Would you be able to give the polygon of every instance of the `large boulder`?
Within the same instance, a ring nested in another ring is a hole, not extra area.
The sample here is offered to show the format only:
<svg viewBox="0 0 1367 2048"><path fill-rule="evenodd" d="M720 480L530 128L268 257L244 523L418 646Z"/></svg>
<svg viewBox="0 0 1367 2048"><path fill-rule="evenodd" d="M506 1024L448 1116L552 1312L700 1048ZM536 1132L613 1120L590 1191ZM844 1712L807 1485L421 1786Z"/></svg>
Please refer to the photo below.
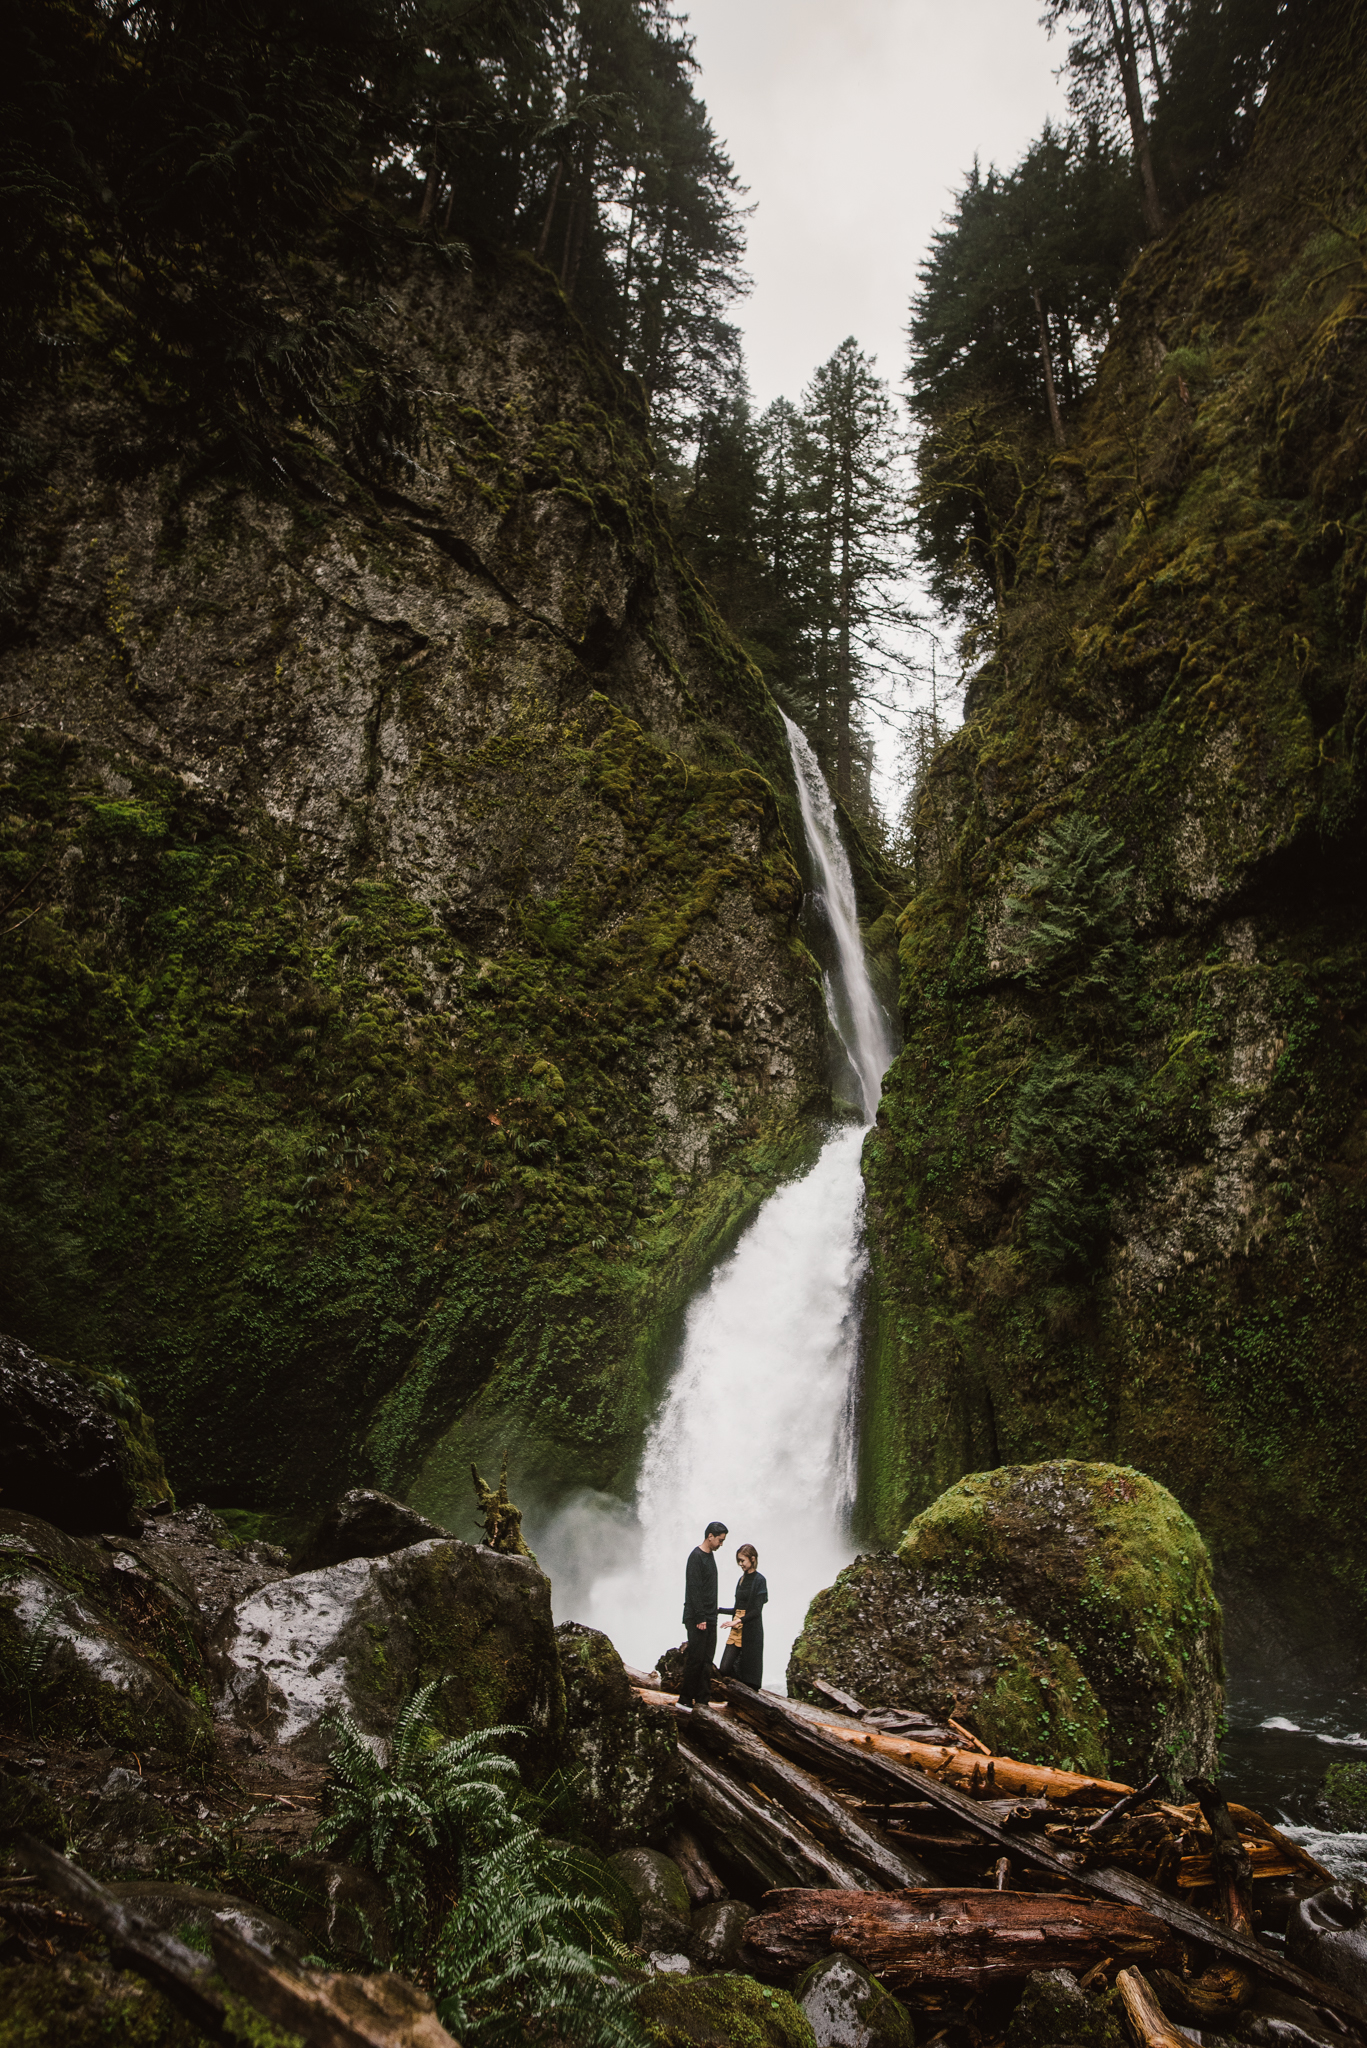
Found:
<svg viewBox="0 0 1367 2048"><path fill-rule="evenodd" d="M732 1970L743 1963L743 1936L746 1923L755 1916L753 1908L739 1900L727 1898L714 1900L694 1910L691 1919L691 1931L688 1954L699 1968L714 1970Z"/></svg>
<svg viewBox="0 0 1367 2048"><path fill-rule="evenodd" d="M114 1375L99 1375L73 1363L46 1359L13 1337L0 1336L0 1508L36 1515L72 1533L135 1532L139 1524L137 1509L168 1497L169 1491L152 1424L124 1379Z"/></svg>
<svg viewBox="0 0 1367 2048"><path fill-rule="evenodd" d="M817 1676L871 1700L870 1630L886 1645L899 1704L942 1714L954 1707L947 1688L963 1679L957 1704L985 1740L990 1726L1004 1750L1060 1765L1070 1763L1138 1782L1159 1770L1175 1785L1194 1773L1215 1774L1224 1698L1220 1615L1204 1540L1169 1492L1140 1473L1112 1465L1059 1460L968 1475L911 1523L894 1560L852 1567L813 1603L790 1665L789 1688L803 1696Z"/></svg>
<svg viewBox="0 0 1367 2048"><path fill-rule="evenodd" d="M133 1550L73 1537L32 1516L0 1510L0 1722L29 1736L105 1744L118 1751L160 1750L179 1757L207 1758L212 1748L211 1724L200 1700L206 1689L191 1605L173 1584L150 1571Z"/></svg>
<svg viewBox="0 0 1367 2048"><path fill-rule="evenodd" d="M745 1975L716 1975L683 1978L659 1976L638 1994L637 2005L648 2039L659 2048L781 2048L817 2048L808 2017L787 1992L764 1986Z"/></svg>
<svg viewBox="0 0 1367 2048"><path fill-rule="evenodd" d="M856 1958L835 1952L819 1960L798 1978L793 1994L812 2027L817 2048L914 2048L915 2034L911 2015L898 1999L884 1989Z"/></svg>
<svg viewBox="0 0 1367 2048"><path fill-rule="evenodd" d="M820 1701L811 1684L817 1677L848 1691L868 1707L915 1706L942 1723L949 1715L966 1720L995 1753L1108 1776L1108 1718L1071 1650L1011 1610L1002 1596L960 1593L913 1569L893 1553L860 1556L812 1603L803 1632L794 1647L788 1673L790 1692Z"/></svg>
<svg viewBox="0 0 1367 2048"><path fill-rule="evenodd" d="M376 1490L356 1489L344 1493L319 1524L294 1562L296 1572L318 1570L353 1558L383 1556L425 1541L446 1538L451 1533L397 1500Z"/></svg>
<svg viewBox="0 0 1367 2048"><path fill-rule="evenodd" d="M671 1955L683 1955L688 1951L692 1931L690 1924L691 1899L682 1872L672 1859L659 1850L641 1846L625 1849L612 1858L611 1867L633 1897L639 1913L642 1945L649 1951Z"/></svg>
<svg viewBox="0 0 1367 2048"><path fill-rule="evenodd" d="M445 1537L376 1558L361 1557L266 1585L225 1614L210 1652L221 1686L220 1716L272 1743L321 1760L332 1747L324 1722L343 1709L365 1734L387 1735L403 1700L420 1684L440 1680L429 1711L435 1724L451 1735L497 1724L514 1724L529 1731L515 1748L532 1776L542 1776L561 1760L565 1707L547 1580L533 1561Z"/></svg>
<svg viewBox="0 0 1367 2048"><path fill-rule="evenodd" d="M1362 2004L1367 2004L1367 1902L1359 1888L1339 1883L1298 1902L1293 1908L1285 1931L1288 1957L1309 1973L1332 1984Z"/></svg>
<svg viewBox="0 0 1367 2048"><path fill-rule="evenodd" d="M604 1633L570 1621L555 1631L566 1695L566 1744L580 1776L581 1819L585 1832L602 1850L613 1850L630 1842L655 1841L661 1839L681 1787L677 1739L669 1710L647 1707L630 1683L618 1652Z"/></svg>

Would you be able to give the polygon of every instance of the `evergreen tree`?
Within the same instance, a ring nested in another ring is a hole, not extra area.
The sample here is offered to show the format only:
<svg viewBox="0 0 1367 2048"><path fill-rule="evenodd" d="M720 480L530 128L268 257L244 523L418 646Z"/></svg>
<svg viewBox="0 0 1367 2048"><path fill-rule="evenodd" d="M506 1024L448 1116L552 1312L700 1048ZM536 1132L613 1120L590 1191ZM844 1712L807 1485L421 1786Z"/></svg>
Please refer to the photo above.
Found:
<svg viewBox="0 0 1367 2048"><path fill-rule="evenodd" d="M801 434L795 446L804 532L801 550L811 614L810 636L818 733L833 754L837 792L848 801L852 793L855 745L861 703L879 680L901 665L899 654L889 646L889 632L911 625L914 615L903 594L908 565L902 465L904 453L887 387L852 336L818 370L803 397Z"/></svg>

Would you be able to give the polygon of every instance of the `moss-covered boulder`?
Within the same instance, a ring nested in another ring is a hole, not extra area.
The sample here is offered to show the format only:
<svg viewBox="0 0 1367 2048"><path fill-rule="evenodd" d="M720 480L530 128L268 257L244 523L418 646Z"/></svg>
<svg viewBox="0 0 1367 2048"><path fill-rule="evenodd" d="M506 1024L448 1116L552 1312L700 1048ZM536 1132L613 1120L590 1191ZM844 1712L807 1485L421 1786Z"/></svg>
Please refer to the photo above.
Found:
<svg viewBox="0 0 1367 2048"><path fill-rule="evenodd" d="M819 1703L813 1680L838 1686L871 1707L912 1706L942 1722L950 1714L964 1721L997 1753L1106 1776L1109 1770L1107 1716L1071 1650L1013 1611L1000 1595L977 1596L950 1590L891 1553L859 1557L813 1600L788 1665L789 1691Z"/></svg>
<svg viewBox="0 0 1367 2048"><path fill-rule="evenodd" d="M566 1699L566 1747L573 1766L579 1773L580 1816L586 1833L603 1850L662 1839L680 1788L677 1737L667 1710L649 1708L632 1687L618 1652L605 1633L569 1621L555 1631Z"/></svg>
<svg viewBox="0 0 1367 2048"><path fill-rule="evenodd" d="M793 1994L812 2026L818 2048L915 2048L914 2020L904 2005L888 1991L853 1957L834 1952L818 1961L799 1977Z"/></svg>
<svg viewBox="0 0 1367 2048"><path fill-rule="evenodd" d="M1334 1763L1327 1772L1316 1801L1316 1815L1327 1827L1346 1832L1367 1832L1367 1761L1346 1760Z"/></svg>
<svg viewBox="0 0 1367 2048"><path fill-rule="evenodd" d="M0 1336L0 1506L36 1515L76 1534L136 1531L139 1508L168 1498L170 1491L157 1446L154 1427L127 1381L115 1372L97 1373L68 1361L45 1358L11 1336Z"/></svg>
<svg viewBox="0 0 1367 2048"><path fill-rule="evenodd" d="M1224 1701L1221 1626L1208 1553L1200 1534L1165 1488L1128 1468L1064 1460L969 1475L912 1522L895 1558L861 1559L813 1603L790 1665L790 1682L799 1692L819 1675L870 1702L920 1707L940 1716L960 1706L984 1740L1005 1753L1138 1781L1162 1770L1175 1785L1192 1772L1214 1772Z"/></svg>
<svg viewBox="0 0 1367 2048"><path fill-rule="evenodd" d="M193 1610L169 1582L154 1575L133 1553L68 1535L35 1517L0 1510L0 1723L26 1736L100 1743L122 1751L162 1750L176 1757L206 1759L212 1750L208 1680L195 1635Z"/></svg>
<svg viewBox="0 0 1367 2048"><path fill-rule="evenodd" d="M211 1650L227 1718L307 1757L325 1757L331 1744L323 1723L341 1708L367 1733L388 1734L400 1704L416 1686L437 1679L430 1718L449 1735L496 1724L514 1724L528 1731L519 1756L532 1777L540 1777L562 1761L565 1707L547 1580L533 1560L446 1538L376 1558L355 1558L329 1568L279 1579L239 1603L224 1619Z"/></svg>
<svg viewBox="0 0 1367 2048"><path fill-rule="evenodd" d="M761 1985L747 1976L719 1974L692 1978L658 1977L639 1994L637 2004L648 2038L660 2048L816 2048L815 2036L803 2010L787 1992Z"/></svg>
<svg viewBox="0 0 1367 2048"><path fill-rule="evenodd" d="M1093 1996L1084 1991L1073 1973L1062 1968L1033 1973L1028 1979L1007 2031L1006 2048L1060 2048L1060 2044L1076 2044L1076 2048L1124 2048L1127 2038L1120 2021L1114 1993L1106 1992Z"/></svg>
<svg viewBox="0 0 1367 2048"><path fill-rule="evenodd" d="M687 1955L690 1941L690 1895L680 1867L664 1852L643 1845L624 1849L611 1859L611 1869L634 1900L639 1916L641 1943L650 1951L680 1956Z"/></svg>

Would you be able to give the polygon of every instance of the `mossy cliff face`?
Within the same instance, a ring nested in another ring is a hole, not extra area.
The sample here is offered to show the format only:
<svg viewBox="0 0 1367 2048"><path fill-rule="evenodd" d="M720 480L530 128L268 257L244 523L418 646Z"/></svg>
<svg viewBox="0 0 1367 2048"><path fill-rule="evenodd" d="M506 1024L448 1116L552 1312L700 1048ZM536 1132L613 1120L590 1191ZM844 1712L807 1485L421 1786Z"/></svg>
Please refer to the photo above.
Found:
<svg viewBox="0 0 1367 2048"><path fill-rule="evenodd" d="M1224 1704L1221 1623L1206 1546L1171 1494L1141 1474L1109 1465L1058 1461L975 1474L959 1482L910 1524L895 1556L861 1557L812 1603L789 1668L790 1689L801 1692L817 1676L847 1687L870 1705L904 1705L938 1716L966 1715L974 1732L1001 1754L1139 1783L1158 1770L1179 1790L1187 1774L1215 1771Z"/></svg>
<svg viewBox="0 0 1367 2048"><path fill-rule="evenodd" d="M900 919L904 1044L866 1153L876 1293L867 1382L863 1499L870 1530L887 1543L962 1471L1058 1455L1126 1461L1166 1483L1199 1525L1233 1586L1252 1574L1277 1597L1285 1638L1326 1641L1327 1618L1361 1615L1367 1587L1359 1476L1366 1458L1367 982L1362 734L1367 698L1367 282L1360 201L1367 136L1362 7L1305 9L1248 157L1231 182L1146 250L1127 283L1093 403L1062 453L1020 442L1024 495L1001 550L1011 583L961 731L939 757L923 802L924 837L939 865Z"/></svg>
<svg viewBox="0 0 1367 2048"><path fill-rule="evenodd" d="M114 373L76 345L24 435L33 484L10 542L11 622L0 655L0 878L5 906L0 984L0 1327L103 1373L128 1373L157 1419L172 1481L195 1494L248 1507L320 1505L347 1482L404 1490L425 1448L488 1385L555 1479L607 1484L633 1456L658 1338L719 1245L809 1146L824 1100L821 989L796 925L801 896L784 734L758 675L727 637L655 512L642 404L589 346L541 271L517 260L496 271L392 279L391 346L423 393L426 445L385 480L358 475L301 426L265 494L168 455Z"/></svg>

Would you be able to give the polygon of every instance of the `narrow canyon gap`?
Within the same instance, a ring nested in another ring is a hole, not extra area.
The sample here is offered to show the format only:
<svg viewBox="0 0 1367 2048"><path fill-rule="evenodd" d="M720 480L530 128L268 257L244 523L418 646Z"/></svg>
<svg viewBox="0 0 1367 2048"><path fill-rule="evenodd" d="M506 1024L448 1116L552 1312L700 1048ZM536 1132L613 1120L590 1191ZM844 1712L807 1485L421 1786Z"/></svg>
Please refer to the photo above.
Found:
<svg viewBox="0 0 1367 2048"><path fill-rule="evenodd" d="M723 1602L729 1601L737 1544L754 1542L771 1591L766 1623L766 1685L781 1690L789 1653L811 1598L852 1556L859 1314L865 1266L860 1152L894 1048L889 1024L870 979L859 928L854 885L831 797L812 750L797 725L785 720L814 884L809 912L822 928L827 1011L845 1069L835 1093L849 1102L852 1119L834 1127L810 1171L773 1194L689 1306L679 1359L646 1440L634 1498L630 1504L599 1494L579 1494L532 1535L537 1554L552 1578L557 1616L603 1628L628 1662L646 1668L679 1637L684 1560L709 1520L723 1519L731 1532L718 1557Z"/></svg>

